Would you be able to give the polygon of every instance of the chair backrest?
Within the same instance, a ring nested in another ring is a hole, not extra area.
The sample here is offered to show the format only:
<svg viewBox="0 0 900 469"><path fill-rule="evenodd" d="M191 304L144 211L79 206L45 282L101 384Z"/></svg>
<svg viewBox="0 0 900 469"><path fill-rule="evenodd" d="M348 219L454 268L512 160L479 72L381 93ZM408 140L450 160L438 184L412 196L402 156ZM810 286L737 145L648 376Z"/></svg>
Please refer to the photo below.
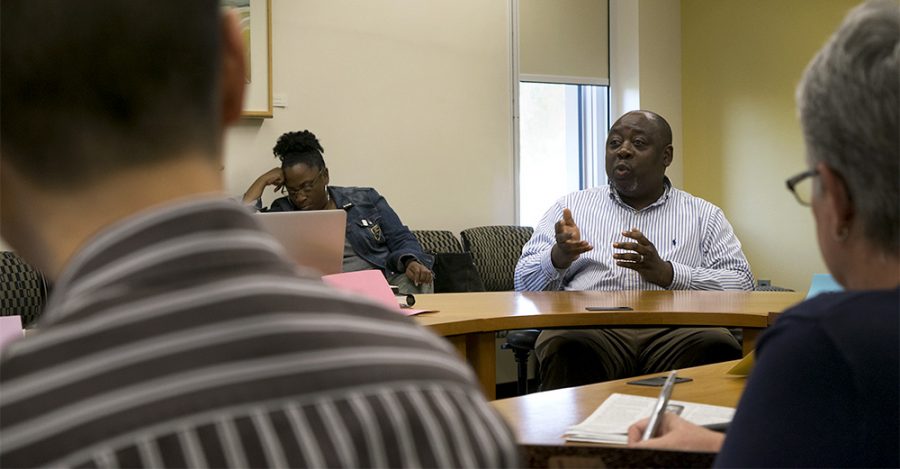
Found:
<svg viewBox="0 0 900 469"><path fill-rule="evenodd" d="M515 267L521 255L523 246L531 238L534 228L527 226L496 225L470 228L460 232L463 248L472 253L474 263L482 279L487 291L507 291L514 290L514 275Z"/></svg>
<svg viewBox="0 0 900 469"><path fill-rule="evenodd" d="M427 253L452 252L463 252L462 248L459 241L451 231L441 230L410 230L417 239L422 247L423 251Z"/></svg>
<svg viewBox="0 0 900 469"><path fill-rule="evenodd" d="M34 322L40 315L46 302L48 290L43 274L26 263L14 253L9 251L1 251L0 256L0 315L4 316L15 315L20 315L22 319L22 325L27 326Z"/></svg>

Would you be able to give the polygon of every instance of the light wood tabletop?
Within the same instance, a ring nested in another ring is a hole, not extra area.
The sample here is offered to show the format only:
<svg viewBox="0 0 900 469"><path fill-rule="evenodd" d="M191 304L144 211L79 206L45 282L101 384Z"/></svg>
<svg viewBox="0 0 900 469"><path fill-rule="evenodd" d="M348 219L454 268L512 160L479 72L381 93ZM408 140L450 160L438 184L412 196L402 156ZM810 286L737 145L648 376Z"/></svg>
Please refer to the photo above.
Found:
<svg viewBox="0 0 900 469"><path fill-rule="evenodd" d="M418 295L415 308L438 311L415 316L418 323L447 338L474 369L489 399L494 399L496 382L496 354L494 336L497 331L523 329L570 328L600 326L715 326L742 328L745 354L753 349L759 333L771 324L777 314L803 299L803 294L792 292L695 291L624 291L604 292L596 291L558 292L491 292ZM586 311L587 306L615 307L620 306L630 307L631 311Z"/></svg>
<svg viewBox="0 0 900 469"><path fill-rule="evenodd" d="M635 377L620 380L530 394L517 397L492 401L491 405L501 414L514 431L518 442L523 445L567 445L562 435L568 428L584 420L613 393L638 395L656 398L660 391L659 387L631 385L626 383L641 378ZM715 364L678 370L678 377L690 377L694 381L675 384L671 399L676 400L731 407L736 407L747 378L725 373L738 361L730 361ZM665 372L645 376L665 376Z"/></svg>
<svg viewBox="0 0 900 469"><path fill-rule="evenodd" d="M660 388L625 384L642 377L625 379L571 388L535 393L513 398L497 400L490 403L506 421L513 431L527 467L710 467L715 456L711 453L698 453L631 449L623 446L595 443L568 443L562 436L566 429L583 421L613 393L639 395L657 398ZM678 376L690 377L694 381L676 384L671 399L676 400L732 407L736 407L747 378L725 374L738 360L721 363L679 370ZM662 376L666 373L656 373L645 377Z"/></svg>

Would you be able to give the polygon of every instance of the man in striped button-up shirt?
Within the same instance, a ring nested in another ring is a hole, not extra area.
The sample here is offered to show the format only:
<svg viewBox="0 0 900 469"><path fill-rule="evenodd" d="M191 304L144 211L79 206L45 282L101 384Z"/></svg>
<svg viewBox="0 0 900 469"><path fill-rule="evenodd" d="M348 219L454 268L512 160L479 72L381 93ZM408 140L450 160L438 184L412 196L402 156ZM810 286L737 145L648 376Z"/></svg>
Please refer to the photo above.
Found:
<svg viewBox="0 0 900 469"><path fill-rule="evenodd" d="M653 289L752 290L752 274L739 242L720 208L673 187L664 174L673 157L671 129L663 117L648 111L635 111L623 115L612 127L607 138L606 163L608 185L569 194L558 200L540 221L531 240L525 245L515 273L516 289L520 291L559 290L648 290ZM726 360L740 357L740 346L724 328L605 328L592 330L544 331L538 339L536 353L541 363L542 388L552 389Z"/></svg>
<svg viewBox="0 0 900 469"><path fill-rule="evenodd" d="M467 366L456 357L447 343L402 316L370 302L331 290L287 261L282 248L262 230L241 205L221 195L220 159L224 125L239 117L245 77L240 35L234 15L221 12L218 0L167 3L112 0L4 0L2 18L2 171L0 175L2 235L15 249L56 281L38 332L0 351L0 467L517 467L517 448L507 427L488 406Z"/></svg>

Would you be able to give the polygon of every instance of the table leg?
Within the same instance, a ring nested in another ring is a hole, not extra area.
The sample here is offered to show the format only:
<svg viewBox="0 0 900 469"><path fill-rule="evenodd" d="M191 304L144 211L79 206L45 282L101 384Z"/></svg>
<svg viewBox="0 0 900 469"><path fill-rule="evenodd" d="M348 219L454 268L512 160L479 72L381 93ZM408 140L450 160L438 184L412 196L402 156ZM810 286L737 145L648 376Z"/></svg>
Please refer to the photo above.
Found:
<svg viewBox="0 0 900 469"><path fill-rule="evenodd" d="M755 349L757 340L759 336L763 329L757 328L742 328L742 338L743 336L742 342L743 356L746 356L751 353Z"/></svg>
<svg viewBox="0 0 900 469"><path fill-rule="evenodd" d="M476 333L470 334L446 337L456 349L459 354L473 369L487 399L493 401L496 397L496 354L495 333Z"/></svg>

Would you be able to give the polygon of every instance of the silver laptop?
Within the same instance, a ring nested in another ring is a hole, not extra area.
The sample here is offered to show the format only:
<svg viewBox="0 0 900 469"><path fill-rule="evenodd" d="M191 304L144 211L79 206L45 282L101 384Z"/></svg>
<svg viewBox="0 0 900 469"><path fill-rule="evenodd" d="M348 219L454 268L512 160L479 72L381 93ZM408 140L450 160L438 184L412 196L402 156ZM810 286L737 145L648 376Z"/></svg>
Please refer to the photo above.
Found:
<svg viewBox="0 0 900 469"><path fill-rule="evenodd" d="M315 269L324 275L341 273L342 269L346 224L346 212L342 210L318 210L314 211L264 212L255 215L263 227L273 235L284 247L291 258L298 264Z"/></svg>

